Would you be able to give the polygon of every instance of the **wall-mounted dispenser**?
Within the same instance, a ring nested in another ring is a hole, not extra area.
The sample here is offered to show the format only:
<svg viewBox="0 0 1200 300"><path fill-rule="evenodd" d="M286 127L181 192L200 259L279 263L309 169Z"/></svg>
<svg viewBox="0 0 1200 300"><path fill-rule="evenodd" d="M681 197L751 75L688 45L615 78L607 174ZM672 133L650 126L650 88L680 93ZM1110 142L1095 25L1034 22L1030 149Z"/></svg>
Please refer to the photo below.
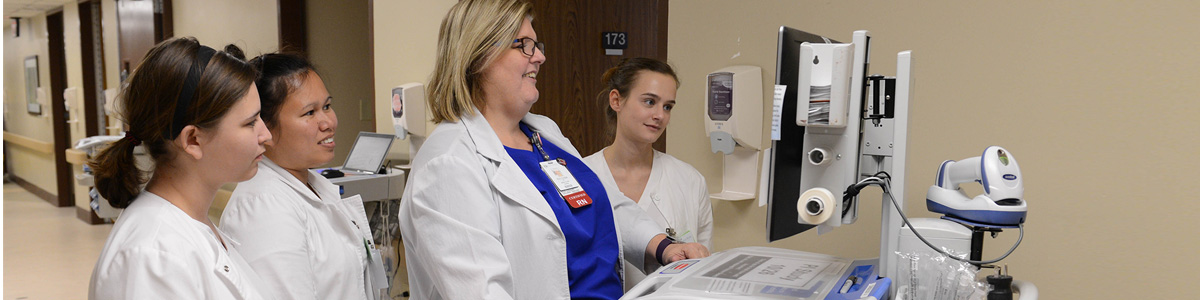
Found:
<svg viewBox="0 0 1200 300"><path fill-rule="evenodd" d="M762 73L761 68L753 66L731 66L713 72L707 75L706 96L707 103L704 113L706 132L710 138L711 148L714 153L720 152L724 154L721 192L709 196L715 199L728 200L743 200L754 199L756 195L759 163L762 146L763 130L763 120Z"/></svg>
<svg viewBox="0 0 1200 300"><path fill-rule="evenodd" d="M421 145L433 130L434 126L428 123L428 111L425 99L424 85L418 83L406 83L392 89L390 105L391 109L391 115L394 133L398 139L409 139L410 149L410 157L415 155Z"/></svg>
<svg viewBox="0 0 1200 300"><path fill-rule="evenodd" d="M103 106L108 125L105 128L102 134L111 135L119 135L125 129L119 115L118 111L119 105L118 99L119 89L117 88L110 88L103 91L104 97L104 102Z"/></svg>
<svg viewBox="0 0 1200 300"><path fill-rule="evenodd" d="M62 93L64 105L68 119L65 121L69 127L68 129L72 142L81 138L86 137L86 133L85 124L86 120L84 112L83 101L79 92L80 87L67 87Z"/></svg>

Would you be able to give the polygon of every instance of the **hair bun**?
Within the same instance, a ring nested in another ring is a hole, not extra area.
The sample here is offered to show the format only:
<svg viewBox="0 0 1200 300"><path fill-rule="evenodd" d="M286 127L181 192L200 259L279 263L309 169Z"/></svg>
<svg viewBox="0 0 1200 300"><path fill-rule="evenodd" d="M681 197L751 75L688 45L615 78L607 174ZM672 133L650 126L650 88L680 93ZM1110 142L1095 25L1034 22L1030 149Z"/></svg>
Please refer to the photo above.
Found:
<svg viewBox="0 0 1200 300"><path fill-rule="evenodd" d="M225 46L223 51L232 56L240 60L246 61L245 60L245 55L243 51L237 46L233 44L229 44Z"/></svg>

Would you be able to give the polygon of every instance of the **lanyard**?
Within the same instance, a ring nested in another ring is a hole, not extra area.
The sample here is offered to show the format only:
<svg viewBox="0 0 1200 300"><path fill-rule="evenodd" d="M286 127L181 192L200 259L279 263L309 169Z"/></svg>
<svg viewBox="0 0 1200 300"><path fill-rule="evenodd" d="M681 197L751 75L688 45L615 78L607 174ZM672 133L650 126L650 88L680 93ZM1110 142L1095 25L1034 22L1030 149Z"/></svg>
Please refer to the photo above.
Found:
<svg viewBox="0 0 1200 300"><path fill-rule="evenodd" d="M540 134L535 131L529 136L531 143L537 150L542 155L543 161L539 163L541 169L557 190L558 193L567 203L572 208L580 208L591 204L592 200L580 184L566 167L565 159L559 158L553 161L550 157L543 149Z"/></svg>

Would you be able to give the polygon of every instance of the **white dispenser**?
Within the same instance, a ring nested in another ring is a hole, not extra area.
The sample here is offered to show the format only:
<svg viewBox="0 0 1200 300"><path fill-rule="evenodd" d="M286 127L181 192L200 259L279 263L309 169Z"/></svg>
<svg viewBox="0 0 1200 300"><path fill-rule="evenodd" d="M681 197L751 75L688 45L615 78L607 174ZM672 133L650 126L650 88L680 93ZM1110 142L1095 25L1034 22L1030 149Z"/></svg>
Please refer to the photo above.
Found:
<svg viewBox="0 0 1200 300"><path fill-rule="evenodd" d="M64 101L64 107L67 112L68 120L64 121L69 125L70 138L72 142L76 141L86 136L86 131L85 124L86 120L83 107L83 103L79 92L80 88L76 87L67 87L62 93Z"/></svg>
<svg viewBox="0 0 1200 300"><path fill-rule="evenodd" d="M803 43L801 47L799 81L797 93L797 101L808 105L801 105L796 115L796 122L797 126L818 127L832 127L839 128L847 126L848 116L847 106L850 95L850 85L854 48L854 44L817 44Z"/></svg>
<svg viewBox="0 0 1200 300"><path fill-rule="evenodd" d="M119 93L119 88L110 88L104 90L104 95L105 99L103 107L107 121L107 125L102 133L109 135L119 135L123 130L123 125L119 117L118 108L119 103L117 97Z"/></svg>
<svg viewBox="0 0 1200 300"><path fill-rule="evenodd" d="M428 110L425 100L424 86L419 83L406 83L392 89L391 101L388 106L391 110L393 128L397 137L401 139L408 139L410 143L410 157L415 155L421 145L430 134L434 127L428 120Z"/></svg>
<svg viewBox="0 0 1200 300"><path fill-rule="evenodd" d="M722 192L710 195L713 199L727 200L746 200L755 198L756 194L760 153L763 135L763 120L762 73L761 68L753 66L730 66L708 74L706 82L706 94L707 104L704 113L706 131L710 139L712 151L724 153L722 184Z"/></svg>

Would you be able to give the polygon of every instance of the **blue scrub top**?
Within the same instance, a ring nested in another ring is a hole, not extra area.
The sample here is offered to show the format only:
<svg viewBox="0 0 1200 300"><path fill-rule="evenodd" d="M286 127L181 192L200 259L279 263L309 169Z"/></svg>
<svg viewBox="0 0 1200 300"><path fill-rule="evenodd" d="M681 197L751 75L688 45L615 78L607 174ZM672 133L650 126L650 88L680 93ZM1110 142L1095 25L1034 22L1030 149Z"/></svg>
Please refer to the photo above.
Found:
<svg viewBox="0 0 1200 300"><path fill-rule="evenodd" d="M621 262L619 258L619 248L611 206L605 189L597 175L578 158L543 139L542 147L551 160L560 158L566 161L566 167L594 202L590 205L574 209L566 203L548 176L543 172L539 163L545 160L535 146L534 151L528 151L506 147L504 148L543 196L552 209L563 233L566 237L568 270L570 294L572 299L619 299L623 293L623 287L617 270ZM532 131L522 122L519 127L528 136L532 136Z"/></svg>

